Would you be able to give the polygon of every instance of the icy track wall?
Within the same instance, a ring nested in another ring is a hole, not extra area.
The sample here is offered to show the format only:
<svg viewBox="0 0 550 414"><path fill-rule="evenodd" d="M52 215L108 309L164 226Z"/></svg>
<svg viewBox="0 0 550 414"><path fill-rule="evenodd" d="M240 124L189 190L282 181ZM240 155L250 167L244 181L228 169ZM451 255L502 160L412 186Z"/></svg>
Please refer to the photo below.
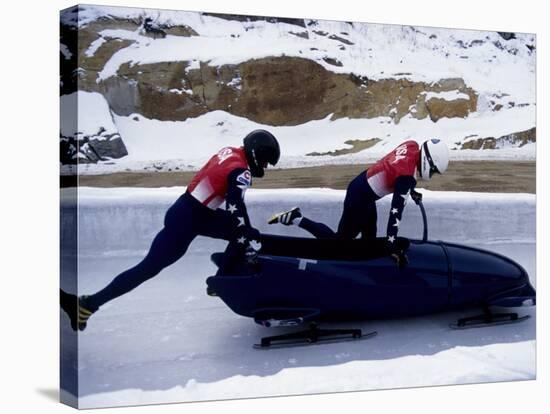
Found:
<svg viewBox="0 0 550 414"><path fill-rule="evenodd" d="M185 191L184 187L155 189L143 188L120 188L114 189L80 188L78 193L79 201L78 213L79 251L82 255L139 254L147 250L153 238L162 227L164 215L169 206ZM454 192L437 192L421 190L424 195L424 203L428 218L429 239L463 243L517 241L534 242L536 234L535 194L497 194ZM294 226L268 225L266 220L273 214L299 205L305 215L315 220L324 222L335 230L342 210L344 191L327 189L293 189L259 190L250 189L246 195L249 214L253 225L263 233L280 234L309 237L308 233ZM418 239L422 238L422 220L419 208L410 199L403 215L400 236ZM66 249L71 242L70 231L77 222L74 210L67 208L70 203L69 197L75 190L62 190L61 197L62 218L61 223L62 246ZM391 197L387 196L378 202L378 235L384 235L386 228ZM200 244L195 241L190 248L200 248Z"/></svg>

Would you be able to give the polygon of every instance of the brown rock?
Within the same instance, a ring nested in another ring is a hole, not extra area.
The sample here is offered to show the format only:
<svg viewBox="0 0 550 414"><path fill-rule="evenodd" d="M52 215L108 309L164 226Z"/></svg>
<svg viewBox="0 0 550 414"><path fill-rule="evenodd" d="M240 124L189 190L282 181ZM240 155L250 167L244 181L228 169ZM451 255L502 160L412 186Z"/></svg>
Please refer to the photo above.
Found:
<svg viewBox="0 0 550 414"><path fill-rule="evenodd" d="M178 36L185 37L198 36L197 32L191 28L185 25L181 25L179 26L174 26L163 28L164 32L168 35Z"/></svg>
<svg viewBox="0 0 550 414"><path fill-rule="evenodd" d="M292 18L271 17L261 16L242 15L234 14L210 13L203 12L202 15L207 16L211 16L226 20L234 21L247 22L262 21L266 21L272 23L277 23L277 22L289 24L294 25L305 28L305 24L304 19Z"/></svg>
<svg viewBox="0 0 550 414"><path fill-rule="evenodd" d="M382 140L378 138L373 138L371 139L362 140L358 139L354 140L348 140L344 143L352 146L349 148L337 149L332 151L320 153L318 152L314 152L306 154L308 156L323 156L325 155L336 156L353 153L356 153L373 146Z"/></svg>
<svg viewBox="0 0 550 414"><path fill-rule="evenodd" d="M102 70L107 62L116 52L129 46L135 42L131 40L105 37L106 42L101 45L95 52L93 56L86 56L86 52L92 43L102 37L98 34L103 30L112 29L120 29L124 30L135 31L142 27L143 23L142 19L128 19L100 18L79 29L78 32L78 67L82 69L79 73L79 88L82 90L93 90L97 89L95 85L98 73ZM188 37L198 35L193 29L185 25L177 26L162 26L162 30L165 34ZM142 30L140 34L154 38L154 34L147 33Z"/></svg>
<svg viewBox="0 0 550 414"><path fill-rule="evenodd" d="M536 129L535 127L528 130L523 131L506 135L501 137L497 139L499 145L507 144L511 144L515 146L521 147L529 143L536 142Z"/></svg>
<svg viewBox="0 0 550 414"><path fill-rule="evenodd" d="M501 148L507 145L510 145L514 147L521 147L529 143L536 142L536 128L531 128L531 129L510 134L502 136L498 138L491 137L485 138L480 138L462 143L461 149L494 149Z"/></svg>
<svg viewBox="0 0 550 414"><path fill-rule="evenodd" d="M341 67L343 66L342 62L341 62L337 59L328 57L324 57L323 60L327 63L334 66Z"/></svg>
<svg viewBox="0 0 550 414"><path fill-rule="evenodd" d="M457 112L454 102L430 103L430 111L424 99L425 93L430 91L439 92L446 88L460 86L459 90L474 98L462 103L470 110L475 107L476 97L475 93L457 80L444 80L434 85L402 79L385 79L374 81L351 74L337 74L327 70L317 62L307 59L291 57L273 57L248 61L240 64L214 67L202 62L199 69L187 70L191 62L170 62L142 65L122 65L117 76L92 86L104 94L115 112L122 115L138 112L149 118L168 120L181 120L219 109L269 125L297 125L311 120L323 118L332 113L334 119L345 117L356 118L388 116L396 123L409 113L419 119L430 116L437 120L442 116L463 116L464 112ZM170 90L192 90L193 94L170 92Z"/></svg>
<svg viewBox="0 0 550 414"><path fill-rule="evenodd" d="M431 120L435 122L444 117L451 118L466 118L470 111L470 104L469 100L463 99L458 99L450 101L438 98L432 98L425 102L427 111Z"/></svg>
<svg viewBox="0 0 550 414"><path fill-rule="evenodd" d="M476 150L483 149L495 149L496 147L496 140L493 136L488 138L481 138L463 143L461 149L472 149Z"/></svg>
<svg viewBox="0 0 550 414"><path fill-rule="evenodd" d="M345 44L349 45L353 45L355 44L346 39L335 35L332 35L328 37L329 39L338 41Z"/></svg>
<svg viewBox="0 0 550 414"><path fill-rule="evenodd" d="M309 33L307 31L301 32L297 32L289 31L289 34L302 38L307 39L309 39Z"/></svg>
<svg viewBox="0 0 550 414"><path fill-rule="evenodd" d="M108 38L90 58L84 54L94 40L100 39L98 33L111 27L137 31L144 23L140 20L100 19L79 30L78 47L79 89L99 92L104 95L113 111L120 115L139 113L148 118L164 120L182 120L200 115L212 110L221 110L269 125L295 125L322 118L332 114L332 120L344 117L357 118L390 117L396 124L408 114L420 120L429 116L434 122L443 117L465 117L476 108L477 94L460 79L443 79L436 83L414 82L402 77L374 81L351 74L334 73L313 60L287 56L256 59L235 65L211 66L206 62L200 62L198 69L190 69L191 62L161 62L153 64L123 64L115 75L98 83L97 76L109 59L118 51L131 45L133 41ZM467 94L470 98L451 102L435 99L425 102L425 92L437 92L454 90ZM197 35L190 29L179 26L161 28L169 34L188 36ZM330 65L343 66L337 59L325 57L324 61ZM331 35L332 40L344 42L345 38Z"/></svg>

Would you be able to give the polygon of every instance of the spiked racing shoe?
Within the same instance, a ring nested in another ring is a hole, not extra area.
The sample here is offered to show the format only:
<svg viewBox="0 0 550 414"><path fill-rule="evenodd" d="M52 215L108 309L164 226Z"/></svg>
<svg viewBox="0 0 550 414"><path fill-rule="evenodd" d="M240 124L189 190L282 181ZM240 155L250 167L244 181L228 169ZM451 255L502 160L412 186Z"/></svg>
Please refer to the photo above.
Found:
<svg viewBox="0 0 550 414"><path fill-rule="evenodd" d="M78 328L81 332L86 328L87 322L90 317L98 308L93 308L89 302L89 296L84 295L79 297L78 302Z"/></svg>
<svg viewBox="0 0 550 414"><path fill-rule="evenodd" d="M280 223L288 226L294 224L294 220L302 217L301 210L297 207L291 208L291 210L275 214L268 221L269 225L270 224Z"/></svg>
<svg viewBox="0 0 550 414"><path fill-rule="evenodd" d="M82 331L86 328L88 319L97 309L91 306L88 302L88 296L82 296L78 298L76 295L67 293L62 290L60 292L60 301L61 307L66 313L70 319L71 327L74 331L78 330Z"/></svg>

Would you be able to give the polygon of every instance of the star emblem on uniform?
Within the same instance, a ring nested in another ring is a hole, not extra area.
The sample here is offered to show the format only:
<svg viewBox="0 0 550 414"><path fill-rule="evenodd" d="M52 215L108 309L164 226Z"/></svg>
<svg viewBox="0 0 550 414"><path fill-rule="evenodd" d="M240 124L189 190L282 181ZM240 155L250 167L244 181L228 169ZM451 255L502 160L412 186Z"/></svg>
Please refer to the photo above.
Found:
<svg viewBox="0 0 550 414"><path fill-rule="evenodd" d="M395 237L393 236L389 236L388 239L389 242L392 243L395 241Z"/></svg>
<svg viewBox="0 0 550 414"><path fill-rule="evenodd" d="M237 226L238 227L243 226L245 225L245 221L244 217L238 217L236 218L240 221L239 222Z"/></svg>
<svg viewBox="0 0 550 414"><path fill-rule="evenodd" d="M397 208L393 208L391 211L392 214L397 214L399 210Z"/></svg>
<svg viewBox="0 0 550 414"><path fill-rule="evenodd" d="M410 188L406 194L401 194L401 197L403 197L405 201L405 204L408 199L410 195Z"/></svg>
<svg viewBox="0 0 550 414"><path fill-rule="evenodd" d="M227 210L232 214L236 211L237 211L237 209L236 205L232 204L228 204L228 206Z"/></svg>
<svg viewBox="0 0 550 414"><path fill-rule="evenodd" d="M396 220L396 221L394 225L392 226L396 227L399 227L400 223L400 221L397 217Z"/></svg>
<svg viewBox="0 0 550 414"><path fill-rule="evenodd" d="M243 236L238 239L237 240L238 243L241 244L245 244L246 240L247 239Z"/></svg>

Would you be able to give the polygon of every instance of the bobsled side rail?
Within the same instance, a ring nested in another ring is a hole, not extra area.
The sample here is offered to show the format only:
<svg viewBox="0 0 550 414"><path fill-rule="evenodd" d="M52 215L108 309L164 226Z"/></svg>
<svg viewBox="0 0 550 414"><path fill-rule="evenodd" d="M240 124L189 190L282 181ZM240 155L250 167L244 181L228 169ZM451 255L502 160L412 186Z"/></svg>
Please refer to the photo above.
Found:
<svg viewBox="0 0 550 414"><path fill-rule="evenodd" d="M385 238L368 239L352 239L348 240L340 239L328 239L306 238L262 234L261 239L262 247L260 251L260 255L269 256L298 257L306 259L327 260L345 260L350 261L367 260L382 257L388 255L387 244ZM398 238L398 242L401 248L405 250L409 247L410 241L405 238Z"/></svg>

